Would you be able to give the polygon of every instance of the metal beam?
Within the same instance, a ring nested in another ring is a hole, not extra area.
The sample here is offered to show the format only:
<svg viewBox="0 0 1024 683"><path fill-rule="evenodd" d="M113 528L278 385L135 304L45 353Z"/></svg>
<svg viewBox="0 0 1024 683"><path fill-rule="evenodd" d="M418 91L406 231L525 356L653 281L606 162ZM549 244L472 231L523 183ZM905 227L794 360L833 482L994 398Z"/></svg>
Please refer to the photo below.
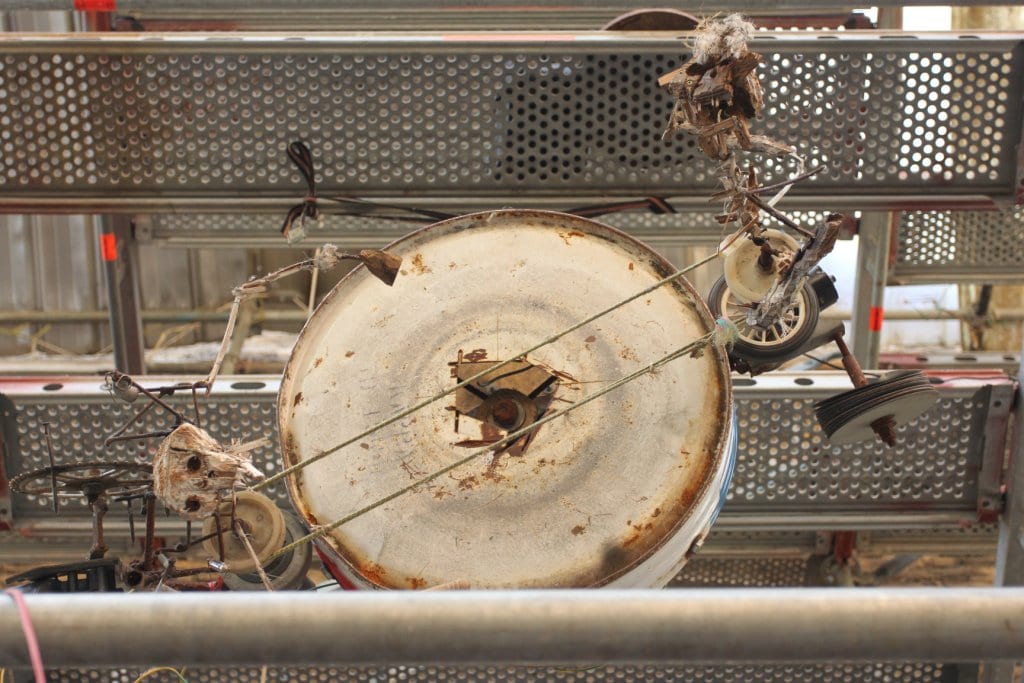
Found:
<svg viewBox="0 0 1024 683"><path fill-rule="evenodd" d="M451 592L370 591L345 593L159 594L29 595L25 596L44 659L49 666L147 665L171 663L243 665L345 663L547 663L875 661L968 661L1008 659L1024 656L1024 588L947 588L939 589L729 589L604 591L586 590ZM28 660L16 606L8 599L0 602L0 664L23 668ZM97 615L103 615L102 629L96 626Z"/></svg>
<svg viewBox="0 0 1024 683"><path fill-rule="evenodd" d="M116 368L130 374L142 374L145 370L144 352L145 348L140 310L140 299L135 246L130 218L121 214L105 218L101 246L101 255L105 266L112 342Z"/></svg>
<svg viewBox="0 0 1024 683"><path fill-rule="evenodd" d="M852 317L852 350L861 366L872 368L878 365L885 289L887 278L891 237L894 228L891 214L871 212L862 215L858 232L858 249L854 307Z"/></svg>
<svg viewBox="0 0 1024 683"><path fill-rule="evenodd" d="M509 4L503 0L383 0L378 3L347 3L352 11L432 9L454 11L480 11L505 9ZM224 10L269 11L329 11L337 9L337 3L329 0L221 0L216 4ZM569 7L581 10L599 8L620 12L636 9L645 9L651 6L647 0L620 0L616 2L566 2L562 0L531 0L521 11L538 12ZM210 9L210 2L203 0L118 0L115 7L120 14L141 11L172 11L180 15L186 11ZM762 0L755 5L758 11L796 10L808 13L821 9L847 10L857 6L845 0L813 0L809 4L797 0ZM72 10L78 8L72 0L0 0L0 10ZM751 6L750 0L717 0L701 7L703 12L711 14L716 10L748 10ZM928 5L935 0L875 0L874 5L881 7ZM964 6L1014 4L1013 0L958 0L951 4Z"/></svg>
<svg viewBox="0 0 1024 683"><path fill-rule="evenodd" d="M1014 421L1015 441L1011 449L1008 466L1005 474L1006 498L1005 508L999 520L999 530L996 565L996 585L1001 586L1024 586L1024 386L1018 384L1014 409ZM984 672L984 683L1012 683L1015 679L1015 667L1013 662L987 663ZM1024 661L1024 651L1016 660Z"/></svg>

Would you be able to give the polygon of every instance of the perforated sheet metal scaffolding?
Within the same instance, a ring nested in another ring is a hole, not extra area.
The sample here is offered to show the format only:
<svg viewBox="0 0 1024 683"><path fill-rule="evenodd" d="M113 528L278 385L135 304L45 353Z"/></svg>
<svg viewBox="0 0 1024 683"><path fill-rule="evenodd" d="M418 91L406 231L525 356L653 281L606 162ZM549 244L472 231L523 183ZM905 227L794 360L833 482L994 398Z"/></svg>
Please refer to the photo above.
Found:
<svg viewBox="0 0 1024 683"><path fill-rule="evenodd" d="M280 208L300 197L299 180L283 153L288 142L304 138L318 157L322 195L356 192L361 196L415 198L461 208L519 202L565 207L566 198L659 195L702 204L716 181L709 166L697 162L692 138L665 144L659 138L671 108L670 97L657 89L655 78L679 65L686 50L682 38L645 34L584 33L523 35L328 34L319 36L223 34L21 36L0 38L4 95L0 108L4 131L0 146L0 207L7 211L129 211ZM930 206L958 207L1010 199L1020 190L1016 149L1021 129L1022 50L1020 36L861 35L852 33L759 35L751 47L767 55L762 78L770 98L758 131L788 141L827 169L793 193L815 209L883 208L926 197ZM776 182L792 171L788 163L769 159L764 166L763 181Z"/></svg>
<svg viewBox="0 0 1024 683"><path fill-rule="evenodd" d="M1007 379L935 378L942 400L931 410L899 430L900 444L893 451L874 441L839 447L829 445L813 413L812 402L849 388L844 374L829 372L804 374L774 373L753 379L736 378L739 457L719 527L726 531L898 528L971 524L1000 506L998 482L1006 446L1006 432L1015 384ZM103 448L103 439L131 414L131 407L112 401L99 379L70 379L0 381L6 436L6 473L11 477L48 464L41 424L49 421L53 441L62 461L90 460L99 452L114 460L148 457L145 443L122 442ZM254 452L254 463L269 476L278 470L275 400L280 379L263 376L247 376L220 380L203 410L204 427L221 443L267 435L272 442ZM16 496L8 507L15 523L27 529L52 530L55 522L46 496ZM77 498L66 505L65 513L88 517L88 508ZM157 416L147 415L138 425L143 432L158 429ZM273 486L266 492L287 507L283 487Z"/></svg>
<svg viewBox="0 0 1024 683"><path fill-rule="evenodd" d="M556 35L322 34L318 36L233 34L0 36L0 212L119 213L132 216L138 238L166 244L275 244L282 215L305 191L283 153L290 140L305 139L317 155L321 193L389 199L457 211L518 204L563 209L607 199L665 196L684 214L613 216L608 221L656 244L709 243L720 233L704 201L717 182L690 140L659 141L672 104L653 82L686 58L679 36L569 32ZM1024 54L1021 35L799 34L761 35L752 47L768 56L762 71L770 106L756 131L790 141L827 170L794 190L785 207L808 210L905 210L897 225L894 281L966 280L987 269L1007 281L1019 279L1021 214L1004 207L1022 195L1020 145ZM902 445L892 452L870 443L834 449L825 442L811 410L812 401L849 387L835 375L782 375L737 385L741 445L730 499L705 549L672 586L802 585L810 552L829 551L820 529L857 530L863 547L973 552L996 543L995 515L1004 505L1003 464L1016 385L1007 380L953 379L939 385L940 403L901 432ZM971 670L954 662L692 666L622 665L535 667L406 665L342 667L190 669L189 680L496 680L950 680ZM96 380L79 380L6 383L0 391L6 476L45 464L38 437L40 421L51 420L62 457L89 459L121 414ZM210 431L222 441L273 431L276 378L223 379L207 409ZM54 543L87 532L87 510L69 503L69 518L57 524L40 498L12 497L0 487L0 524L19 531L5 550L25 551L27 538ZM409 228L407 224L328 215L321 237L376 247ZM1019 482L999 529L1003 583L1021 583L1021 550L1011 542L1024 523ZM52 680L134 680L142 669L52 671ZM793 169L773 160L761 179L778 182ZM127 528L110 515L110 536L126 544ZM265 472L279 466L269 448L255 456ZM118 457L145 457L121 444L110 451Z"/></svg>

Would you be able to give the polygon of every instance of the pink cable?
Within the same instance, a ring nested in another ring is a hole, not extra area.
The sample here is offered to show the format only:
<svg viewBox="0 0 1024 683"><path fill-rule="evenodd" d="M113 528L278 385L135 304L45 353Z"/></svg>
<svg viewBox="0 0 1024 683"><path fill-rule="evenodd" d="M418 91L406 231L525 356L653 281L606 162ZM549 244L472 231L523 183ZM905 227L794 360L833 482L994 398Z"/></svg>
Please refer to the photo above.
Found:
<svg viewBox="0 0 1024 683"><path fill-rule="evenodd" d="M46 683L46 679L37 638L25 600L21 592L14 589L6 589L5 591L15 602L18 612L21 626L29 653L36 683Z"/></svg>

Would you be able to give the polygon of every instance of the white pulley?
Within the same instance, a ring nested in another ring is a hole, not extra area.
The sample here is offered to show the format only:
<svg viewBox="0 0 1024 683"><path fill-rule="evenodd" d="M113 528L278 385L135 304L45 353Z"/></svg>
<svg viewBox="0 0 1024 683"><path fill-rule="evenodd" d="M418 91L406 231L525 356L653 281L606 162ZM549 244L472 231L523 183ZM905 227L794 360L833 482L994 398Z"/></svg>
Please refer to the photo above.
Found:
<svg viewBox="0 0 1024 683"><path fill-rule="evenodd" d="M799 249L799 245L794 238L777 229L767 229L761 236L776 254L765 256L761 246L743 235L723 251L725 255L723 266L724 276L733 297L743 302L758 302L764 297L778 278L779 265L784 261L790 260Z"/></svg>

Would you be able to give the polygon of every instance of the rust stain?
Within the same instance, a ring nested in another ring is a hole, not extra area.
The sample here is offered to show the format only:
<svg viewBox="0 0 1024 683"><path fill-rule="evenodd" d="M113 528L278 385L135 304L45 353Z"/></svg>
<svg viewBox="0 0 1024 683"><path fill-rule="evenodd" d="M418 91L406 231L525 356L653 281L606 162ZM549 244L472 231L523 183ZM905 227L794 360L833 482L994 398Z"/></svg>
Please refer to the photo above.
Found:
<svg viewBox="0 0 1024 683"><path fill-rule="evenodd" d="M351 351L346 352L345 356L346 358L350 358L355 355L355 352L350 350Z"/></svg>
<svg viewBox="0 0 1024 683"><path fill-rule="evenodd" d="M387 573L385 569L378 564L373 562L369 562L356 568L362 576L369 581L379 586L386 586L387 584L385 577Z"/></svg>
<svg viewBox="0 0 1024 683"><path fill-rule="evenodd" d="M420 253L416 253L411 260L412 269L415 274L420 275L431 273L432 269L424 263L423 257Z"/></svg>
<svg viewBox="0 0 1024 683"><path fill-rule="evenodd" d="M475 475L471 475L471 476L458 480L459 488L463 490L470 490L476 487L478 483L477 477Z"/></svg>
<svg viewBox="0 0 1024 683"><path fill-rule="evenodd" d="M313 366L316 368L320 367L325 359L322 356L315 359Z"/></svg>
<svg viewBox="0 0 1024 683"><path fill-rule="evenodd" d="M370 445L368 443L362 442L361 444L360 442L360 447L364 449L364 450L368 450L370 449Z"/></svg>
<svg viewBox="0 0 1024 683"><path fill-rule="evenodd" d="M470 362L478 362L482 361L486 359L488 354L485 349L475 349L468 353L464 355L464 360Z"/></svg>
<svg viewBox="0 0 1024 683"><path fill-rule="evenodd" d="M572 534L577 536L586 533L586 527L583 525L577 525L570 530Z"/></svg>
<svg viewBox="0 0 1024 683"><path fill-rule="evenodd" d="M453 270L456 269L457 265L456 262L452 261L453 262L450 262L448 267Z"/></svg>
<svg viewBox="0 0 1024 683"><path fill-rule="evenodd" d="M632 271L635 269L635 265L632 261L628 264L628 268L631 272Z"/></svg>
<svg viewBox="0 0 1024 683"><path fill-rule="evenodd" d="M662 508L658 507L653 511L652 516L654 518L658 517L661 513L661 509Z"/></svg>
<svg viewBox="0 0 1024 683"><path fill-rule="evenodd" d="M303 394L300 390L295 396L293 400L293 407L297 406L303 399L304 398Z"/></svg>
<svg viewBox="0 0 1024 683"><path fill-rule="evenodd" d="M407 580L411 588L415 590L419 590L424 588L428 585L425 579L418 577L409 577Z"/></svg>
<svg viewBox="0 0 1024 683"><path fill-rule="evenodd" d="M436 499L440 500L444 498L449 495L450 495L446 489L442 488L438 488L438 489L434 491L433 496Z"/></svg>
<svg viewBox="0 0 1024 683"><path fill-rule="evenodd" d="M596 340L596 336L593 335L589 335L584 341L587 343L592 343Z"/></svg>
<svg viewBox="0 0 1024 683"><path fill-rule="evenodd" d="M571 243L571 238L576 237L585 237L585 233L578 231L574 230L567 232L560 232L559 234L563 241L568 245Z"/></svg>
<svg viewBox="0 0 1024 683"><path fill-rule="evenodd" d="M628 347L623 347L619 354L620 358L636 362L640 362L640 359L637 355L634 350Z"/></svg>

